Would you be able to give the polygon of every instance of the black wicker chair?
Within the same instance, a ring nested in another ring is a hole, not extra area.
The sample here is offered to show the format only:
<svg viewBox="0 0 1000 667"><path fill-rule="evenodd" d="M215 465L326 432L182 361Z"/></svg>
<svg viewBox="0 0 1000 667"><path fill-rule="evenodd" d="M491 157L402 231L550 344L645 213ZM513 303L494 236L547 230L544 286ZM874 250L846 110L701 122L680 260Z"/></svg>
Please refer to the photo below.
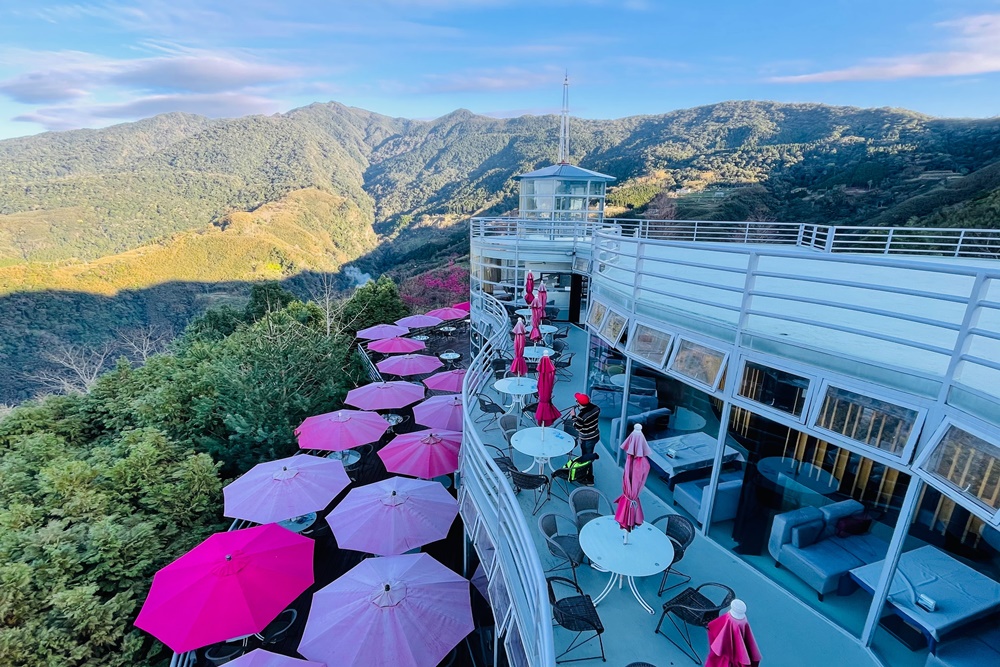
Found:
<svg viewBox="0 0 1000 667"><path fill-rule="evenodd" d="M547 582L549 597L555 622L562 627L577 634L564 651L555 657L557 663L570 662L595 659L599 657L606 662L602 636L604 627L590 596L583 593L576 583L564 577L548 577ZM564 656L596 638L599 640L601 654L579 658L559 660ZM557 599L552 583L560 583L572 588L576 595ZM582 635L592 633L594 634L581 641Z"/></svg>
<svg viewBox="0 0 1000 667"><path fill-rule="evenodd" d="M707 629L708 623L718 617L721 611L729 606L736 595L733 590L721 584L713 583L706 583L694 588L688 587L663 605L663 613L655 630L656 633L663 634L667 639L696 663L700 664L702 660L692 644L689 627L694 626ZM660 629L667 616L691 653L664 633L660 633ZM700 591L708 587L716 588L724 594L721 602L714 602ZM682 621L682 626L678 626L674 618L675 616Z"/></svg>
<svg viewBox="0 0 1000 667"><path fill-rule="evenodd" d="M565 326L563 327L559 327L553 335L553 339L563 339L568 338L569 332L569 326Z"/></svg>
<svg viewBox="0 0 1000 667"><path fill-rule="evenodd" d="M585 556L579 542L579 533L561 529L565 527L577 527L572 518L557 513L549 512L538 517L538 527L546 542L549 553L562 560L554 566L546 570L546 574L570 568L573 576L574 583L577 583L576 568L584 562Z"/></svg>
<svg viewBox="0 0 1000 667"><path fill-rule="evenodd" d="M566 378L572 378L572 373L569 368L576 353L574 352L561 356L553 362L555 367L557 376L562 376Z"/></svg>
<svg viewBox="0 0 1000 667"><path fill-rule="evenodd" d="M485 395L478 396L480 408L482 413L475 421L477 423L485 423L484 430L496 425L499 416L505 414L504 408Z"/></svg>
<svg viewBox="0 0 1000 667"><path fill-rule="evenodd" d="M654 526L665 519L664 533L672 540L674 551L674 555L670 566L664 571L658 591L658 596L662 596L663 592L690 581L691 577L675 569L675 565L682 560L688 547L693 543L696 533L695 525L687 518L677 514L667 514L656 518L651 522ZM667 578L672 574L682 577L684 581L680 581L670 586L666 586Z"/></svg>
<svg viewBox="0 0 1000 667"><path fill-rule="evenodd" d="M255 636L262 641L264 645L270 645L279 643L288 637L296 621L298 614L296 609L292 608L288 608L283 611L260 632Z"/></svg>
<svg viewBox="0 0 1000 667"><path fill-rule="evenodd" d="M516 467L508 471L516 492L523 490L529 490L533 491L534 497L533 516L538 512L542 505L551 498L551 482L548 476L543 474L539 475L527 473L517 470Z"/></svg>
<svg viewBox="0 0 1000 667"><path fill-rule="evenodd" d="M516 466L511 457L496 446L488 444L483 444L486 448L493 451L493 459L498 468L505 474L509 476L511 470L517 470Z"/></svg>
<svg viewBox="0 0 1000 667"><path fill-rule="evenodd" d="M575 520L576 525L579 531L590 521L604 515L614 514L615 509L610 500L598 489L591 487L580 487L573 490L568 497L568 503Z"/></svg>

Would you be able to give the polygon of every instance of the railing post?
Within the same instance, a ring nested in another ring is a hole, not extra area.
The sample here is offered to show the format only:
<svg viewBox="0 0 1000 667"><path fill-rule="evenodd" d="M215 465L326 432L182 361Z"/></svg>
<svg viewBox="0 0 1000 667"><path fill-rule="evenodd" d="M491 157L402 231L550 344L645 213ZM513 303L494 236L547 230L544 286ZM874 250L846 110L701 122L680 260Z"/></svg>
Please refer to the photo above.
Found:
<svg viewBox="0 0 1000 667"><path fill-rule="evenodd" d="M883 254L890 254L893 238L894 228L889 228L886 243Z"/></svg>
<svg viewBox="0 0 1000 667"><path fill-rule="evenodd" d="M957 257L961 256L966 230L962 229L955 249L954 256Z"/></svg>
<svg viewBox="0 0 1000 667"><path fill-rule="evenodd" d="M825 241L824 251L827 253L833 253L834 239L836 234L837 226L827 226L827 237Z"/></svg>
<svg viewBox="0 0 1000 667"><path fill-rule="evenodd" d="M801 222L798 226L796 241L796 246L800 247L802 246L805 227Z"/></svg>

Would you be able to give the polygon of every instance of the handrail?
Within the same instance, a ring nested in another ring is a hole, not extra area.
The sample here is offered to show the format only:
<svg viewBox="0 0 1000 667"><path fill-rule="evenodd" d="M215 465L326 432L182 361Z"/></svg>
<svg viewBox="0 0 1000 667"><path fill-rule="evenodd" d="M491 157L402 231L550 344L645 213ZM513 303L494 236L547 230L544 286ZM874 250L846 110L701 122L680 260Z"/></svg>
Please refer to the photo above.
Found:
<svg viewBox="0 0 1000 667"><path fill-rule="evenodd" d="M472 318L481 334L488 334L479 352L472 360L463 382L464 422L464 436L459 469L459 484L472 500L480 523L486 528L495 550L495 558L500 559L500 567L494 569L492 577L502 577L511 599L511 610L516 619L527 663L533 667L552 667L555 663L551 616L544 571L529 527L509 481L496 465L486 449L473 416L478 397L493 376L491 363L510 347L508 314L500 302L486 293L474 293L472 301ZM466 529L471 533L477 527L467 525ZM496 619L499 628L505 619Z"/></svg>

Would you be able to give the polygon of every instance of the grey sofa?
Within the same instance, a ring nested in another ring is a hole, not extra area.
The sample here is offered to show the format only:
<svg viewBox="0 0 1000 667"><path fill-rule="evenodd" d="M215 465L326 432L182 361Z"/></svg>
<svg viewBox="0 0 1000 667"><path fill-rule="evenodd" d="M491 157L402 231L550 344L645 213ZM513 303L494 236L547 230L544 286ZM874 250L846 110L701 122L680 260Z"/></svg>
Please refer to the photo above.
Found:
<svg viewBox="0 0 1000 667"><path fill-rule="evenodd" d="M744 471L729 471L720 473L718 490L715 500L713 512L713 519L717 522L730 520L735 518L739 504L744 475ZM679 483L674 488L673 504L681 506L701 524L705 524L705 496L710 480L706 478Z"/></svg>
<svg viewBox="0 0 1000 667"><path fill-rule="evenodd" d="M643 428L643 434L647 440L651 440L666 437L667 433L667 428L672 411L669 407L656 409L654 403L654 409L647 409L637 414L630 414L627 418L626 436L635 424L641 424ZM620 417L614 417L611 422L611 433L616 433L620 422Z"/></svg>
<svg viewBox="0 0 1000 667"><path fill-rule="evenodd" d="M774 519L768 543L768 550L779 567L784 566L816 590L821 601L824 594L834 591L845 593L851 591L855 585L847 575L850 570L885 558L888 543L869 533L838 538L836 526L838 520L864 510L862 504L854 500L845 500L819 508L805 507L777 515Z"/></svg>
<svg viewBox="0 0 1000 667"><path fill-rule="evenodd" d="M938 644L935 653L928 654L924 667L984 667L988 665L1000 665L1000 625L974 634L967 634Z"/></svg>

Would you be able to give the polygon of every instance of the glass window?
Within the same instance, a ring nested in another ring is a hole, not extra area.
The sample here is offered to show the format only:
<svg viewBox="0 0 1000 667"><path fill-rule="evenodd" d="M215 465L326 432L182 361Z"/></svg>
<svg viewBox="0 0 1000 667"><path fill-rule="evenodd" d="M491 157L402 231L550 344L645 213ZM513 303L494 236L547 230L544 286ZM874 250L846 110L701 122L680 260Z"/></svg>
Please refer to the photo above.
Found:
<svg viewBox="0 0 1000 667"><path fill-rule="evenodd" d="M723 367L726 356L724 352L681 338L669 366L672 371L705 385L714 387L719 374Z"/></svg>
<svg viewBox="0 0 1000 667"><path fill-rule="evenodd" d="M613 344L617 343L628 323L628 318L614 311L610 311L600 329L600 334L607 340Z"/></svg>
<svg viewBox="0 0 1000 667"><path fill-rule="evenodd" d="M801 416L805 403L809 382L806 378L748 360L744 366L742 380L738 391L739 395L761 404L795 416Z"/></svg>
<svg viewBox="0 0 1000 667"><path fill-rule="evenodd" d="M953 424L948 424L938 442L932 445L926 457L919 466L948 491L961 495L992 516L1000 507L1000 447Z"/></svg>
<svg viewBox="0 0 1000 667"><path fill-rule="evenodd" d="M555 181L544 179L542 180L534 180L534 186L535 194L542 195L550 195L554 194L555 186Z"/></svg>
<svg viewBox="0 0 1000 667"><path fill-rule="evenodd" d="M527 195L533 195L535 192L535 181L528 179L526 180L522 180L520 186L520 193L522 196Z"/></svg>
<svg viewBox="0 0 1000 667"><path fill-rule="evenodd" d="M580 195L586 195L588 192L587 181L558 181L555 192L557 194Z"/></svg>
<svg viewBox="0 0 1000 667"><path fill-rule="evenodd" d="M593 197L589 199L588 206L589 211L600 211L602 208L603 199Z"/></svg>
<svg viewBox="0 0 1000 667"><path fill-rule="evenodd" d="M602 181L591 181L589 190L590 194L594 195L603 196L605 193L605 183Z"/></svg>
<svg viewBox="0 0 1000 667"><path fill-rule="evenodd" d="M643 359L658 367L662 367L665 362L673 338L672 334L661 331L644 324L638 323L628 343L627 351L635 356Z"/></svg>
<svg viewBox="0 0 1000 667"><path fill-rule="evenodd" d="M591 305L590 312L588 316L587 323L598 330L603 321L608 309L604 304L598 301L594 300Z"/></svg>
<svg viewBox="0 0 1000 667"><path fill-rule="evenodd" d="M916 410L833 386L828 384L814 423L815 427L833 432L859 443L899 456L903 454L904 449L914 433L914 428L920 413Z"/></svg>

